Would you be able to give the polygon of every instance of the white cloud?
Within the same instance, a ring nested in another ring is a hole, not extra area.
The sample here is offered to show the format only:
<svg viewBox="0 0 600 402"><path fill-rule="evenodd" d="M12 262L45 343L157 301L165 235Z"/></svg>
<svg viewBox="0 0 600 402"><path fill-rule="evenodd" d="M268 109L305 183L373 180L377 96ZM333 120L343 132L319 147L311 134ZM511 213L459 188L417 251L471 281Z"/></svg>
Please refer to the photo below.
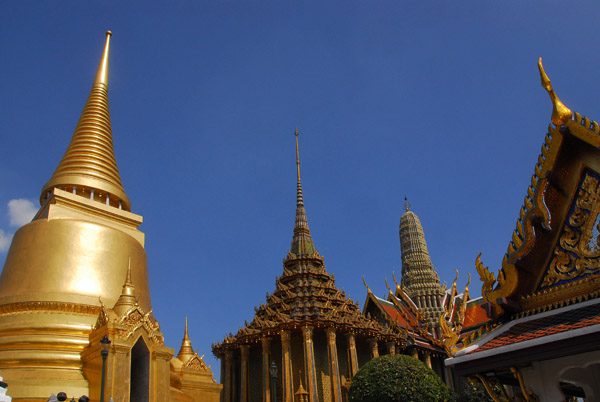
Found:
<svg viewBox="0 0 600 402"><path fill-rule="evenodd" d="M4 232L1 228L0 230L0 252L4 252L7 251L11 243L12 237L13 235L9 233Z"/></svg>
<svg viewBox="0 0 600 402"><path fill-rule="evenodd" d="M25 199L13 199L8 202L8 214L11 226L15 227L19 227L31 221L34 216L38 210L34 203L29 200Z"/></svg>

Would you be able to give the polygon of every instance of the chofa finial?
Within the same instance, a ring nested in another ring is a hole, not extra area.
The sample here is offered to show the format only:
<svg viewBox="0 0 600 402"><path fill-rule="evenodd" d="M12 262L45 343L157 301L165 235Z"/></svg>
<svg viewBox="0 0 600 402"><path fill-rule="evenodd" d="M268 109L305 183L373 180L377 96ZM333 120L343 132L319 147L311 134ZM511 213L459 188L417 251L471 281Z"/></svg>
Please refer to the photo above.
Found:
<svg viewBox="0 0 600 402"><path fill-rule="evenodd" d="M539 69L542 87L544 87L548 93L550 97L553 104L553 109L551 119L552 123L557 126L563 125L572 118L572 111L563 104L557 96L552 86L549 78L545 72L542 62L542 58L540 56L538 63L538 69Z"/></svg>

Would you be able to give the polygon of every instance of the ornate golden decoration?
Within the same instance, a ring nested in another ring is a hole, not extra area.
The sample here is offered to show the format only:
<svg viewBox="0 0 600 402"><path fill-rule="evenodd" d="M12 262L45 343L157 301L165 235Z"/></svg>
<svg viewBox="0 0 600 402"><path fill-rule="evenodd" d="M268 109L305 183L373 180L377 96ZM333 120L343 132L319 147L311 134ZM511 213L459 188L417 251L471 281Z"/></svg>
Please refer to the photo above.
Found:
<svg viewBox="0 0 600 402"><path fill-rule="evenodd" d="M557 96L551 84L551 82L544 70L542 62L542 58L540 56L538 63L538 67L540 74L542 87L544 87L548 93L553 104L553 109L551 119L552 123L558 126L565 124L572 116L571 110L564 105Z"/></svg>
<svg viewBox="0 0 600 402"><path fill-rule="evenodd" d="M41 204L46 197L46 193L56 187L69 188L69 192L75 187L93 194L92 199L101 202L130 211L130 201L123 188L114 152L108 100L108 67L111 32L108 30L103 53L92 89L74 133L70 144L56 170L49 181L44 185L40 198Z"/></svg>
<svg viewBox="0 0 600 402"><path fill-rule="evenodd" d="M584 301L590 300L600 297L600 275L594 275L585 277L576 281L568 282L540 290L532 294L523 297L520 302L524 310L512 318L514 319L519 318Z"/></svg>
<svg viewBox="0 0 600 402"><path fill-rule="evenodd" d="M122 339L127 339L133 335L138 328L144 328L150 338L156 343L160 345L164 345L164 339L162 334L160 331L160 325L154 318L151 311L146 313L137 305L131 308L126 314L116 320L116 323L121 325L116 330L116 336Z"/></svg>
<svg viewBox="0 0 600 402"><path fill-rule="evenodd" d="M103 303L100 301L101 305L97 320L95 324L91 329L96 330L101 327L105 325L109 322L109 316L107 311Z"/></svg>
<svg viewBox="0 0 600 402"><path fill-rule="evenodd" d="M488 295L492 290L496 280L494 273L489 271L488 267L484 267L481 261L480 257L482 256L480 252L476 258L475 266L476 264L476 269L480 276L480 279L483 283L481 291L483 297L487 302L491 302Z"/></svg>
<svg viewBox="0 0 600 402"><path fill-rule="evenodd" d="M97 306L62 302L40 301L32 301L30 302L23 302L7 304L0 306L0 314L4 315L7 314L44 312L71 313L89 315L94 315L99 313L101 307Z"/></svg>
<svg viewBox="0 0 600 402"><path fill-rule="evenodd" d="M580 186L575 199L575 204L566 221L546 273L539 287L541 289L553 286L561 282L572 280L600 272L600 237L597 233L600 229L600 183L598 177L589 170L584 170Z"/></svg>
<svg viewBox="0 0 600 402"><path fill-rule="evenodd" d="M456 330L457 328L454 329L450 326L445 318L445 312L439 317L439 323L442 333L443 344L448 356L452 356L460 349L456 347L459 337L460 329Z"/></svg>
<svg viewBox="0 0 600 402"><path fill-rule="evenodd" d="M539 398L537 395L533 393L531 389L527 389L524 383L522 375L519 370L515 367L511 367L511 371L515 377L518 381L524 398L526 402L539 402Z"/></svg>
<svg viewBox="0 0 600 402"><path fill-rule="evenodd" d="M198 371L210 371L210 367L206 365L206 364L203 360L203 356L198 356L197 351L194 356L184 365L184 368L191 370Z"/></svg>
<svg viewBox="0 0 600 402"><path fill-rule="evenodd" d="M466 308L469 297L468 286L470 283L471 277L469 273L467 282L460 305L454 318L452 315L454 308L456 296L458 298L458 293L456 290L456 282L458 278L458 269L457 274L452 286L451 299L448 304L446 310L439 318L439 323L442 334L443 345L447 353L451 358L460 348L456 348L464 322Z"/></svg>
<svg viewBox="0 0 600 402"><path fill-rule="evenodd" d="M493 387L497 385L496 381L493 379L489 379L483 375L477 374L474 376L482 383L488 394L493 400L495 402L506 402L511 400L503 397L502 398L494 391ZM475 383L477 381L470 377L470 381Z"/></svg>
<svg viewBox="0 0 600 402"><path fill-rule="evenodd" d="M488 334L500 327L501 324L499 322L493 323L495 322L487 322L486 324L480 327L475 331L471 333L466 337L462 341L462 347L465 348L470 345L483 336Z"/></svg>
<svg viewBox="0 0 600 402"><path fill-rule="evenodd" d="M411 311L414 314L418 321L424 321L425 319L421 312L419 310L414 304L414 302L407 296L402 287L398 282L395 277L395 273L396 272L392 271L392 275L395 285L396 283L396 288L395 297L404 301Z"/></svg>

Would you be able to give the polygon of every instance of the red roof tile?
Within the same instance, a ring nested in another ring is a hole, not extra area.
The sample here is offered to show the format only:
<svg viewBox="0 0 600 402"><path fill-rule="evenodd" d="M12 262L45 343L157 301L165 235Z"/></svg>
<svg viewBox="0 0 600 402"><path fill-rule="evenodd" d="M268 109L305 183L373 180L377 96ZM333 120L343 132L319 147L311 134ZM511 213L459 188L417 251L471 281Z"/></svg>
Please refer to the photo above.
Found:
<svg viewBox="0 0 600 402"><path fill-rule="evenodd" d="M483 302L478 304L468 305L465 311L465 318L463 324L463 328L469 328L473 326L482 324L490 320L489 316L488 318Z"/></svg>
<svg viewBox="0 0 600 402"><path fill-rule="evenodd" d="M595 304L536 319L530 320L516 324L508 330L471 352L472 353L496 348L543 337L593 325L600 324L600 303Z"/></svg>

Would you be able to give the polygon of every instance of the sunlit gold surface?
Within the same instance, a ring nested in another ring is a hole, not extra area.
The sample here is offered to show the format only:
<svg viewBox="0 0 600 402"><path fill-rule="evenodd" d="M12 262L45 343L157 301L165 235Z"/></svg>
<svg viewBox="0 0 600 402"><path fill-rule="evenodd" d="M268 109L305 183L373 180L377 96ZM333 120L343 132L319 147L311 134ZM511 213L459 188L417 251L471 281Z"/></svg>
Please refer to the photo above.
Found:
<svg viewBox="0 0 600 402"><path fill-rule="evenodd" d="M90 94L67 150L57 168L48 183L43 187L40 198L41 202L46 198L46 193L53 188L58 187L72 192L74 187L76 192L105 204L108 193L109 204L118 207L120 202L123 209L130 210L130 202L123 188L120 177L114 153L108 98L108 60L110 39L111 35L109 30L97 74Z"/></svg>
<svg viewBox="0 0 600 402"><path fill-rule="evenodd" d="M100 218L96 222L72 219L56 219L50 220L40 219L27 224L17 231L13 239L0 280L0 305L28 301L58 301L99 306L99 296L105 304L112 307L119 297L126 274L129 258L131 258L132 280L139 296L140 303L146 311L151 309L147 270L146 254L141 244L128 234L103 224Z"/></svg>
<svg viewBox="0 0 600 402"><path fill-rule="evenodd" d="M540 57L538 62L538 66L540 74L542 86L545 88L549 95L553 104L553 110L551 118L552 123L558 126L564 124L572 118L572 113L570 109L565 106L556 95L552 87L551 82L549 78L545 72L542 63L542 58Z"/></svg>
<svg viewBox="0 0 600 402"><path fill-rule="evenodd" d="M90 394L90 383L84 374L82 354L88 345L91 329L106 305L111 309L121 294L130 263L131 267L131 289L135 288L138 304L143 311L151 311L144 236L137 228L142 222L142 217L129 212L129 201L122 187L114 155L107 96L109 32L92 90L67 151L51 179L44 187L40 198L42 206L33 221L19 229L14 236L0 279L0 370L6 382L10 384L10 394L15 401L46 401L51 394L63 391L70 395ZM165 378L168 386L168 358L167 353ZM157 331L150 327L151 337Z"/></svg>

